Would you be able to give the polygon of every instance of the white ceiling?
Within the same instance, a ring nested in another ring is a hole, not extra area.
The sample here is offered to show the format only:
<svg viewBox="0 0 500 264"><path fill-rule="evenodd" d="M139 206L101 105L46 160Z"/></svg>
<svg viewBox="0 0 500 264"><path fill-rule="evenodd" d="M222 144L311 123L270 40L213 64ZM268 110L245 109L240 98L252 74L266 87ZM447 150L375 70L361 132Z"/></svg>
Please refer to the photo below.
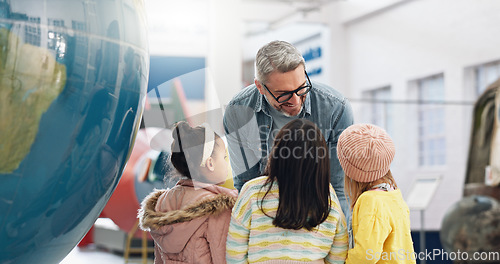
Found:
<svg viewBox="0 0 500 264"><path fill-rule="evenodd" d="M284 24L295 21L304 21L309 14L316 12L326 5L338 2L344 2L348 0L242 0L241 16L244 23L244 34L248 36L258 34L265 31L275 29L280 27Z"/></svg>
<svg viewBox="0 0 500 264"><path fill-rule="evenodd" d="M336 23L345 24L371 13L375 13L379 10L399 2L412 1L410 0L272 0L240 0L237 6L239 10L233 10L230 4L225 10L223 5L218 7L220 12L231 12L232 17L239 16L242 22L240 32L245 38L272 34L298 24L319 25L329 26ZM204 0L145 0L148 20L150 44L150 52L167 55L172 54L188 54L192 56L204 56L208 51L208 41L210 13L210 1Z"/></svg>
<svg viewBox="0 0 500 264"><path fill-rule="evenodd" d="M241 0L241 6L240 15L245 26L244 35L255 35L268 30L273 30L281 27L285 24L289 24L295 22L305 22L312 23L329 24L332 20L345 25L351 24L360 19L372 16L389 9L414 0Z"/></svg>

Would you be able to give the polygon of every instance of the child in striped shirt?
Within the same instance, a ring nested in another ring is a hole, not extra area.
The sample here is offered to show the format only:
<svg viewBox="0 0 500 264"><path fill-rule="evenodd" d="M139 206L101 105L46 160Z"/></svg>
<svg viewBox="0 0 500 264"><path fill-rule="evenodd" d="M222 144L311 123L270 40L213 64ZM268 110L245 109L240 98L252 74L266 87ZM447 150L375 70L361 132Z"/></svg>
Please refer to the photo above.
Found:
<svg viewBox="0 0 500 264"><path fill-rule="evenodd" d="M226 258L229 263L344 263L348 247L348 238L345 219L335 192L330 183L330 166L327 147L323 135L313 122L302 119L295 119L284 126L277 135L265 169L266 175L250 180L244 185L233 209L226 245Z"/></svg>
<svg viewBox="0 0 500 264"><path fill-rule="evenodd" d="M393 141L382 128L369 124L356 124L345 129L339 137L337 148L337 154L341 165L345 173L345 189L350 199L353 218L352 219L354 247L348 251L346 264L373 263L415 264L415 260L413 244L410 231L409 209L402 196L390 171L390 166L395 154L395 147Z"/></svg>

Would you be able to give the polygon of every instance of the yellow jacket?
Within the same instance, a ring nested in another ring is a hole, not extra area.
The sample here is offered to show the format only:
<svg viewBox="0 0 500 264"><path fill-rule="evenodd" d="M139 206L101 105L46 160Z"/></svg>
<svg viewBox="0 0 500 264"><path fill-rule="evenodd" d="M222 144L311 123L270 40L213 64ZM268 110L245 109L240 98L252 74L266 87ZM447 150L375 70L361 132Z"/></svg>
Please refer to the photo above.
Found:
<svg viewBox="0 0 500 264"><path fill-rule="evenodd" d="M378 191L376 190L363 192L358 199L353 209L353 216L352 220L354 240L354 247L348 251L348 255L346 260L346 264L373 263L416 263L414 253L413 242L410 233L409 209L403 198L399 189L392 191Z"/></svg>

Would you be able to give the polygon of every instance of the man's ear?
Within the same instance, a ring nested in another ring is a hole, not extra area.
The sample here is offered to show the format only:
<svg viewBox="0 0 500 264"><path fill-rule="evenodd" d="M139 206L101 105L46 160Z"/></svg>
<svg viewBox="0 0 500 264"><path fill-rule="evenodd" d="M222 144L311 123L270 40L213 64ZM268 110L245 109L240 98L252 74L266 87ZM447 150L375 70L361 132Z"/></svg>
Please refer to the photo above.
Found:
<svg viewBox="0 0 500 264"><path fill-rule="evenodd" d="M265 92L263 87L259 81L255 79L254 82L256 86L260 93L260 94L264 95L264 91Z"/></svg>
<svg viewBox="0 0 500 264"><path fill-rule="evenodd" d="M215 170L215 166L214 161L212 157L209 157L205 162L205 166L209 171L213 172Z"/></svg>

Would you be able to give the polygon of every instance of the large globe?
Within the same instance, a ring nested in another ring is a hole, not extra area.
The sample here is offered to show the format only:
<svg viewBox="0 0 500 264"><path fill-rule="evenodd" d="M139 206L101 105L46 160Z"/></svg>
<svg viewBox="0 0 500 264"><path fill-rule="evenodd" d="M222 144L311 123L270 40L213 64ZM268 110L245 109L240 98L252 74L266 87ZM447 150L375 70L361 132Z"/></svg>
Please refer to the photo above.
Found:
<svg viewBox="0 0 500 264"><path fill-rule="evenodd" d="M64 258L89 230L106 204L117 184L129 155L141 118L145 99L149 65L143 0L1 0L0 5L0 263L57 263Z"/></svg>

